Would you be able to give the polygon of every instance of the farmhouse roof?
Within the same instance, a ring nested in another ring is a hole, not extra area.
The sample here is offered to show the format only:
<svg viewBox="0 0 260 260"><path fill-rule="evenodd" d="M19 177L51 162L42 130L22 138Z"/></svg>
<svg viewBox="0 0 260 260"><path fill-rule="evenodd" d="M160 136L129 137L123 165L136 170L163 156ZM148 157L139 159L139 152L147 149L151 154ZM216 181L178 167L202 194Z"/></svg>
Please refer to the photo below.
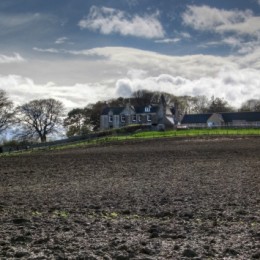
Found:
<svg viewBox="0 0 260 260"><path fill-rule="evenodd" d="M147 106L138 106L134 107L137 114L146 113L156 113L158 111L159 107L160 106L155 105L151 106L151 105L149 106L149 105ZM147 111L148 106L149 107L149 108Z"/></svg>
<svg viewBox="0 0 260 260"><path fill-rule="evenodd" d="M154 106L149 105L151 106L138 106L134 107L134 109L137 114L148 113L156 113L158 111L159 107L158 105L152 105ZM111 111L114 115L118 115L126 108L124 107L107 107L103 109L101 115L109 115L107 114ZM147 109L148 108L150 109Z"/></svg>
<svg viewBox="0 0 260 260"><path fill-rule="evenodd" d="M101 114L102 115L107 115L111 110L114 115L119 115L125 108L126 107L108 107L104 108Z"/></svg>

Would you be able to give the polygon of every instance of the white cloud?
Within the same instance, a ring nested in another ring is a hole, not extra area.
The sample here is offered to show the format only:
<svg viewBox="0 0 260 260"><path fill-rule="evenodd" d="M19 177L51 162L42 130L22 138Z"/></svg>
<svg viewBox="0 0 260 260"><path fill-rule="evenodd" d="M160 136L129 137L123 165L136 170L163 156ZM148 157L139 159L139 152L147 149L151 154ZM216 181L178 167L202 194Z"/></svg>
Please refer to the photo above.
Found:
<svg viewBox="0 0 260 260"><path fill-rule="evenodd" d="M205 5L201 6L189 5L187 9L182 15L183 22L184 24L192 27L197 30L208 31L213 31L224 32L225 30L229 31L233 26L234 31L237 25L237 30L246 33L244 29L240 29L241 24L242 25L246 26L248 22L253 18L253 14L251 10L241 11L235 10L229 11L222 9L213 8ZM254 30L249 30L252 31Z"/></svg>
<svg viewBox="0 0 260 260"><path fill-rule="evenodd" d="M156 13L151 15L145 14L147 15L140 16L136 15L132 16L123 11L115 9L103 7L92 6L89 13L87 17L79 21L78 25L79 25L81 29L89 29L94 31L98 31L103 34L108 34L117 33L126 36L126 35L145 38L160 38L164 37L165 33L161 24L158 18L158 14Z"/></svg>
<svg viewBox="0 0 260 260"><path fill-rule="evenodd" d="M174 31L175 36L174 38L170 38L158 39L153 42L157 43L161 43L166 44L177 43L183 40L186 40L191 38L191 35L190 34L186 32L182 32Z"/></svg>
<svg viewBox="0 0 260 260"><path fill-rule="evenodd" d="M63 51L61 50L60 50L53 48L44 49L35 47L33 47L33 50L36 51L41 52L56 53L60 53Z"/></svg>
<svg viewBox="0 0 260 260"><path fill-rule="evenodd" d="M96 102L107 98L107 96L113 97L115 94L113 89L109 89L105 84L98 83L92 84L82 84L76 83L72 85L57 85L52 82L48 82L45 84L36 84L32 79L16 75L0 76L0 83L1 89L6 91L10 99L14 101L15 105L20 105L31 100L42 98L54 98L60 100L65 106L67 110L77 107L83 107L92 102Z"/></svg>
<svg viewBox="0 0 260 260"><path fill-rule="evenodd" d="M41 97L51 97L59 99L69 108L83 106L98 100L104 100L121 95L127 96L133 91L143 88L158 91L165 91L177 95L205 95L209 97L213 95L227 99L233 105L238 105L248 99L260 96L260 48L255 48L252 53L246 55L222 57L210 55L169 56L137 49L120 47L105 47L83 50L73 50L55 49L55 51L70 54L69 59L57 59L49 61L37 61L31 60L21 66L14 64L12 68L18 76L9 75L0 77L0 88L4 88L13 100L19 103ZM28 77L28 71L34 78ZM2 75L7 70L2 70ZM80 59L76 58L81 55Z"/></svg>
<svg viewBox="0 0 260 260"><path fill-rule="evenodd" d="M182 15L183 23L197 30L206 31L212 31L220 33L231 32L244 35L259 36L260 30L260 16L254 16L252 11L250 10L241 11L235 10L228 11L223 9L212 8L206 5L200 6L191 5L193 6L188 6L186 11Z"/></svg>
<svg viewBox="0 0 260 260"><path fill-rule="evenodd" d="M62 44L68 41L68 38L66 37L61 37L57 39L56 38L55 44Z"/></svg>
<svg viewBox="0 0 260 260"><path fill-rule="evenodd" d="M233 48L243 48L241 47L245 44L242 40L242 39L235 37L226 37L228 38L224 38L218 41L210 41L206 43L201 44L197 47L206 48L210 46L214 46L227 45Z"/></svg>
<svg viewBox="0 0 260 260"><path fill-rule="evenodd" d="M187 32L180 32L179 34L182 38L186 38L187 39L191 38L191 35Z"/></svg>
<svg viewBox="0 0 260 260"><path fill-rule="evenodd" d="M236 62L240 67L244 69L245 68L251 68L257 70L258 70L258 74L260 70L260 47L258 46L257 48L253 47L252 51L247 53L247 54L240 57L233 57L233 62Z"/></svg>
<svg viewBox="0 0 260 260"><path fill-rule="evenodd" d="M119 47L104 47L102 48L95 48L86 50L76 51L68 51L68 53L76 55L83 55L104 58L103 63L110 64L107 66L115 66L128 69L129 67L148 71L153 74L156 75L163 73L169 73L175 75L184 75L190 78L196 78L200 76L214 75L223 66L238 66L230 60L223 57L217 57L210 55L198 55L176 56L171 56L160 54L155 52L139 50L139 49Z"/></svg>
<svg viewBox="0 0 260 260"><path fill-rule="evenodd" d="M161 91L173 94L178 96L185 95L189 95L193 96L204 95L209 98L212 96L224 98L226 100L231 104L238 107L245 101L259 96L260 78L256 71L250 70L244 70L240 71L227 69L223 68L215 77L203 77L195 80L191 80L183 77L164 74L154 77L150 77L143 79L132 79L126 78L118 80L116 84L117 96L129 96L134 91L142 89L153 91Z"/></svg>
<svg viewBox="0 0 260 260"><path fill-rule="evenodd" d="M242 45L242 43L240 39L236 37L226 37L228 38L224 38L222 41L223 43L229 45L233 47L241 47Z"/></svg>
<svg viewBox="0 0 260 260"><path fill-rule="evenodd" d="M225 24L219 25L216 29L216 31L221 33L228 32L233 32L242 35L249 35L257 37L260 36L260 17L248 17L247 19L241 22Z"/></svg>
<svg viewBox="0 0 260 260"><path fill-rule="evenodd" d="M260 52L260 48L256 48L253 52L243 56L231 56L225 57L210 55L197 55L175 56L164 55L154 52L131 48L119 47L105 47L101 48L97 48L82 50L76 50L54 49L53 52L59 52L74 55L86 56L86 59L91 58L91 67L96 67L97 74L101 65L103 66L101 70L104 71L108 70L112 77L116 77L114 71L121 71L120 73L126 73L130 68L138 70L143 70L148 72L152 75L157 75L167 73L174 75L184 76L188 78L193 79L204 76L214 76L222 67L227 67L239 69L239 68L250 67L253 69L259 69ZM84 64L77 64L77 66L84 66ZM71 67L68 63L66 66ZM42 48L41 51L45 51Z"/></svg>
<svg viewBox="0 0 260 260"><path fill-rule="evenodd" d="M127 71L127 76L132 79L143 79L147 77L147 74L148 72L144 70L140 69L131 69Z"/></svg>
<svg viewBox="0 0 260 260"><path fill-rule="evenodd" d="M13 63L18 63L25 62L25 59L18 53L14 53L13 56L9 56L1 54L0 55L0 64Z"/></svg>
<svg viewBox="0 0 260 260"><path fill-rule="evenodd" d="M222 38L217 45L227 44L234 48L237 48L239 53L248 53L252 51L259 46L260 42L260 16L254 16L253 12L250 10L241 11L237 10L228 10L213 8L205 5L201 6L192 5L187 7L187 9L182 15L183 23L188 26L200 31L209 31L213 32L222 36ZM211 43L203 44L203 48L204 47L212 45L211 41Z"/></svg>
<svg viewBox="0 0 260 260"><path fill-rule="evenodd" d="M164 43L168 44L169 43L176 43L180 41L182 39L178 38L165 38L167 39L155 40L155 43Z"/></svg>

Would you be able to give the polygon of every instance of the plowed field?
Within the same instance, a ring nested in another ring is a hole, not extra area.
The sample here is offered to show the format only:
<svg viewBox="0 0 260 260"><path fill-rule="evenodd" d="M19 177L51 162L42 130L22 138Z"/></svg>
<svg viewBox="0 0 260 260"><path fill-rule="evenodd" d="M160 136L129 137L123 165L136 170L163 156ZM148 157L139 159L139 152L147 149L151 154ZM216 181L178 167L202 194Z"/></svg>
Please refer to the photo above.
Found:
<svg viewBox="0 0 260 260"><path fill-rule="evenodd" d="M260 138L243 138L245 139L178 140L172 139L132 142L88 148L44 152L6 157L0 157L0 259L20 258L27 259L113 259L121 260L136 259L260 259Z"/></svg>

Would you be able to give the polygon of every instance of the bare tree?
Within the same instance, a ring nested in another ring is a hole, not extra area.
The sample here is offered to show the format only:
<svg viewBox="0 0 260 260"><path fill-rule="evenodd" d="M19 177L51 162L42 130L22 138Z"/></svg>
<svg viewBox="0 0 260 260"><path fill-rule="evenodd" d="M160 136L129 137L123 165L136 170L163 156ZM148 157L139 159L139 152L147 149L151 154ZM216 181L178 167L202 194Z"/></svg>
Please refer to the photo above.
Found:
<svg viewBox="0 0 260 260"><path fill-rule="evenodd" d="M260 99L250 99L244 102L239 110L239 111L246 112L246 111L253 112L260 112Z"/></svg>
<svg viewBox="0 0 260 260"><path fill-rule="evenodd" d="M190 113L205 113L207 110L209 105L209 101L207 97L202 95L203 96L198 96L190 97L190 105L189 103L190 109Z"/></svg>
<svg viewBox="0 0 260 260"><path fill-rule="evenodd" d="M62 119L64 108L61 102L54 99L42 99L40 100L34 100L21 106L17 107L17 117L21 130L20 138L21 137L29 139L36 138L41 140L41 142L46 142L47 135L58 132L59 128L63 123Z"/></svg>
<svg viewBox="0 0 260 260"><path fill-rule="evenodd" d="M13 110L13 104L8 98L5 92L6 91L0 90L0 134L8 128L12 122L13 116L14 114L12 108Z"/></svg>
<svg viewBox="0 0 260 260"><path fill-rule="evenodd" d="M154 95L154 92L153 92L143 89L135 91L132 95L132 101L133 105L142 106L149 105L151 102Z"/></svg>

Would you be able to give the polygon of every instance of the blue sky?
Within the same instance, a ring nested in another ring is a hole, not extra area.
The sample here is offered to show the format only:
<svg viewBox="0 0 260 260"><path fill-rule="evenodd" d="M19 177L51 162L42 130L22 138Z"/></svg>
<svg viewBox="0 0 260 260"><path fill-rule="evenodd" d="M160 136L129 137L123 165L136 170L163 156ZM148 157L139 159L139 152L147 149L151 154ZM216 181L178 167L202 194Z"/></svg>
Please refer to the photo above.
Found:
<svg viewBox="0 0 260 260"><path fill-rule="evenodd" d="M114 97L130 95L133 90L144 89L164 91L177 95L202 95L223 97L233 105L238 106L247 99L260 97L260 0L203 0L121 0L94 1L76 0L0 0L0 85L18 105L33 99L53 97L62 101L68 109L85 106L89 103Z"/></svg>

